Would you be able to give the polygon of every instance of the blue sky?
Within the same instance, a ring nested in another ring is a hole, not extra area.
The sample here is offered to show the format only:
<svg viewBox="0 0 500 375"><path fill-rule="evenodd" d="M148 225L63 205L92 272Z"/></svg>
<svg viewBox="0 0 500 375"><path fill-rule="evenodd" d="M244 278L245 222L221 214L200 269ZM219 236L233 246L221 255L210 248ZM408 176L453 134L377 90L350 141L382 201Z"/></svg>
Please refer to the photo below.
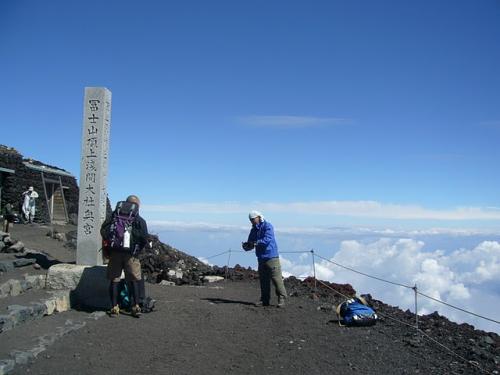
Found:
<svg viewBox="0 0 500 375"><path fill-rule="evenodd" d="M500 6L497 1L381 1L326 1L309 4L301 1L265 2L202 1L166 2L89 1L76 4L63 1L3 1L0 7L2 139L27 154L61 166L78 176L83 87L106 86L113 92L112 133L110 163L110 196L116 201L133 189L149 204L183 202L258 201L270 202L368 200L399 204L416 204L435 209L462 206L499 207L497 162L499 155L500 112L498 88L500 84Z"/></svg>
<svg viewBox="0 0 500 375"><path fill-rule="evenodd" d="M439 256L441 249L449 255L462 249L499 269L500 177L498 172L500 124L500 2L494 0L472 1L245 1L87 1L83 2L3 0L0 4L0 77L1 143L16 147L22 154L66 169L78 177L84 86L105 86L113 92L109 184L109 194L113 203L134 192L143 199L142 213L164 240L202 257L236 246L249 228L245 213L254 208L261 209L278 230L281 249L317 248L329 255L351 251L352 241L385 254L407 239L415 242L410 248L426 256L410 276L413 282L434 261L456 273L448 278L449 295L460 282L472 289L470 274L485 275L479 264L474 270ZM498 276L485 277L484 291L500 284ZM478 303L462 293L463 303ZM294 262L287 263L288 271L297 270ZM253 264L253 257L242 262Z"/></svg>

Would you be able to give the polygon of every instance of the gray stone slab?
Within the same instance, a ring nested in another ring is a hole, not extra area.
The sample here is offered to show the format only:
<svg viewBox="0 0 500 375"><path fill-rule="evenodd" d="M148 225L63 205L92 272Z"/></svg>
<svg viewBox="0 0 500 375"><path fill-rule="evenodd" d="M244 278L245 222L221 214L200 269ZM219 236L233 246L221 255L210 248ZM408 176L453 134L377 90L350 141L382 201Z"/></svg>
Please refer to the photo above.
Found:
<svg viewBox="0 0 500 375"><path fill-rule="evenodd" d="M10 295L12 296L16 296L22 293L23 291L22 286L20 281L15 279L11 279L6 282L10 284Z"/></svg>
<svg viewBox="0 0 500 375"><path fill-rule="evenodd" d="M100 227L106 215L107 181L108 169L109 141L111 117L111 93L108 89L100 87L86 87L85 89L81 160L79 206L77 248L77 264L94 266L102 264Z"/></svg>
<svg viewBox="0 0 500 375"><path fill-rule="evenodd" d="M6 360L0 360L0 375L5 375L13 371L14 370L15 362L16 361L8 359Z"/></svg>
<svg viewBox="0 0 500 375"><path fill-rule="evenodd" d="M106 266L87 266L67 264L58 264L49 268L46 282L47 288L56 289L71 289L71 302L72 306L76 306L94 309L106 309L110 308L109 293L109 282L107 278L107 270Z"/></svg>
<svg viewBox="0 0 500 375"><path fill-rule="evenodd" d="M35 262L36 264L36 259L32 258L21 258L13 261L15 267L21 267L34 264Z"/></svg>
<svg viewBox="0 0 500 375"><path fill-rule="evenodd" d="M15 359L14 360L16 364L26 364L31 361L35 359L35 357L32 352L28 351L21 351L15 350L10 353L10 356Z"/></svg>
<svg viewBox="0 0 500 375"><path fill-rule="evenodd" d="M17 319L15 315L7 314L2 314L4 315L0 315L0 333L9 330L13 328L17 325Z"/></svg>
<svg viewBox="0 0 500 375"><path fill-rule="evenodd" d="M15 268L12 260L2 260L4 261L0 261L0 272L8 272L14 269Z"/></svg>

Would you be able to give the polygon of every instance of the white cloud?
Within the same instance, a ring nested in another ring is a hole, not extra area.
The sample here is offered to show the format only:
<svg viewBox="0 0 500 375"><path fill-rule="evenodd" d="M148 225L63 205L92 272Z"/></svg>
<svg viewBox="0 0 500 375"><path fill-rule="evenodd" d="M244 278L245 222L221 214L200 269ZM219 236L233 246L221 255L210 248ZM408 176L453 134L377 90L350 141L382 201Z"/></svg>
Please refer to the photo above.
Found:
<svg viewBox="0 0 500 375"><path fill-rule="evenodd" d="M296 202L284 203L262 202L241 203L237 202L203 203L188 203L164 205L145 205L141 208L145 212L182 213L225 214L245 214L254 209L258 209L264 213L284 213L298 215L302 214L313 215L319 215L323 217L341 216L361 218L379 219L414 220L447 220L451 221L472 220L500 220L500 209L495 207L458 207L440 210L425 208L418 205L406 205L390 204L373 201L317 201L315 202Z"/></svg>
<svg viewBox="0 0 500 375"><path fill-rule="evenodd" d="M279 115L265 115L261 116L256 115L252 116L238 117L239 122L246 125L262 127L292 128L299 128L323 126L330 126L350 123L352 120L345 118L323 117L301 116Z"/></svg>
<svg viewBox="0 0 500 375"><path fill-rule="evenodd" d="M239 232L243 231L247 232L250 228L247 226L241 226L229 225L205 222L189 222L177 221L155 220L149 220L148 225L155 231L185 231L187 232L191 231L214 232L218 233L227 232Z"/></svg>
<svg viewBox="0 0 500 375"><path fill-rule="evenodd" d="M460 275L460 280L466 283L473 284L480 284L488 282L495 282L500 288L500 244L495 241L484 241L472 250L460 249L450 254L449 261L450 265L462 271Z"/></svg>
<svg viewBox="0 0 500 375"><path fill-rule="evenodd" d="M500 235L500 230L468 228L432 228L420 230L404 230L385 228L347 227L293 227L275 227L275 233L282 235L296 235L321 237L344 236L351 236L355 237L366 236L379 236L395 238L408 237L415 238L427 236L451 236L455 237L482 236L491 235L496 236ZM192 222L159 220L148 220L148 224L152 230L157 231L200 232L235 233L248 232L250 228L249 225L235 225L205 222Z"/></svg>
<svg viewBox="0 0 500 375"><path fill-rule="evenodd" d="M280 261L284 277L295 276L301 278L312 276L313 272L312 271L312 262L306 263L301 261L300 263L295 263L282 255L280 255Z"/></svg>
<svg viewBox="0 0 500 375"><path fill-rule="evenodd" d="M213 266L215 265L211 263L204 257L198 257L198 260L205 264L209 266Z"/></svg>

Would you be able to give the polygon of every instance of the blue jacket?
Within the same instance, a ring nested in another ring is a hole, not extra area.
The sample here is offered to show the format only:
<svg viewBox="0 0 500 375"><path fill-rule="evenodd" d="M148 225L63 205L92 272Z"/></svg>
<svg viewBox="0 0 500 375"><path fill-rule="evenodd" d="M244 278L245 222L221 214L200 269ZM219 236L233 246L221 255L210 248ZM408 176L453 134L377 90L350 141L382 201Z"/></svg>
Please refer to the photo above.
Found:
<svg viewBox="0 0 500 375"><path fill-rule="evenodd" d="M268 221L263 221L259 224L253 226L251 230L248 238L248 242L256 242L256 255L258 259L259 263L264 262L270 259L279 257L277 244L275 240L273 226Z"/></svg>

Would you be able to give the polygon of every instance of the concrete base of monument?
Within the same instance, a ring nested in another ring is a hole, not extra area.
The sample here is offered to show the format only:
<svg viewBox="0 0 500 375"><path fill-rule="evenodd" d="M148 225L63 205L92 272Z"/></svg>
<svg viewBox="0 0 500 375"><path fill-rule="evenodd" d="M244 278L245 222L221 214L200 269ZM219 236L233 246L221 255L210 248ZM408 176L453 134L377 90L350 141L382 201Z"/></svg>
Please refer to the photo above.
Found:
<svg viewBox="0 0 500 375"><path fill-rule="evenodd" d="M88 266L69 264L57 264L49 268L47 276L46 285L47 289L71 289L70 299L72 308L88 310L102 310L110 308L109 287L109 283L106 273L106 266Z"/></svg>

